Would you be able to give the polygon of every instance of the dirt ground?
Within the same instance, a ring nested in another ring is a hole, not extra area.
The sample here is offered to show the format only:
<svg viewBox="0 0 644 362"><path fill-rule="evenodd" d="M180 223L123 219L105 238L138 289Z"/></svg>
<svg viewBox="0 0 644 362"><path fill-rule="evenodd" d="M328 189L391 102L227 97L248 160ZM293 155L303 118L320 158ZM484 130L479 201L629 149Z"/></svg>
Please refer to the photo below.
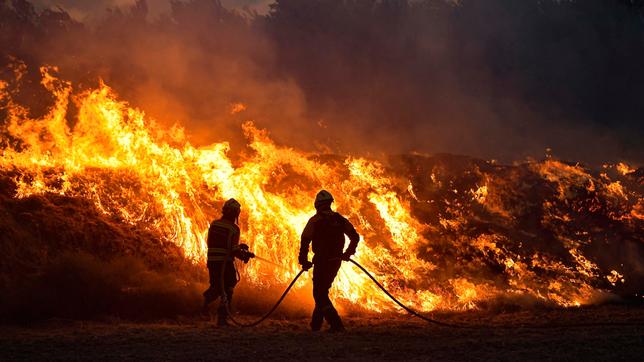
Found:
<svg viewBox="0 0 644 362"><path fill-rule="evenodd" d="M53 320L29 326L0 326L0 360L229 360L293 360L503 360L512 361L535 360L622 360L637 361L644 353L644 307L621 305L562 310L558 309L534 310L491 314L469 313L435 316L449 322L480 326L475 328L448 328L436 326L407 316L346 317L345 321L348 331L341 334L308 331L307 319L285 320L271 319L258 327L246 329L236 327L216 328L212 322L194 318L150 323L138 323L116 320L86 321ZM591 326L578 326L586 323L596 323ZM242 320L251 317L239 316Z"/></svg>

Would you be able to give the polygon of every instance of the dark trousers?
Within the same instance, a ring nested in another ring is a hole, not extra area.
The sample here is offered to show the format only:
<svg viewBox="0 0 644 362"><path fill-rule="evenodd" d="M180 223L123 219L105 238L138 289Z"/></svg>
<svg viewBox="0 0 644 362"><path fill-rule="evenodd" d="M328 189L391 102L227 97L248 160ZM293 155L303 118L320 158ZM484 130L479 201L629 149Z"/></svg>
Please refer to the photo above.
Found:
<svg viewBox="0 0 644 362"><path fill-rule="evenodd" d="M204 308L207 308L208 305L218 298L223 296L222 290L221 288L222 262L209 262L208 265L210 287L203 293L204 297ZM227 298L226 303L230 306L233 294L233 290L237 282L237 277L233 262L227 262L224 268L224 286ZM218 309L218 315L222 317L227 317L227 311L226 306L222 298L222 300Z"/></svg>
<svg viewBox="0 0 644 362"><path fill-rule="evenodd" d="M313 294L315 305L312 317L311 326L313 330L320 330L323 320L325 318L332 328L341 328L342 324L341 320L330 299L328 294L334 280L340 268L342 260L338 260L327 261L315 261L313 272Z"/></svg>

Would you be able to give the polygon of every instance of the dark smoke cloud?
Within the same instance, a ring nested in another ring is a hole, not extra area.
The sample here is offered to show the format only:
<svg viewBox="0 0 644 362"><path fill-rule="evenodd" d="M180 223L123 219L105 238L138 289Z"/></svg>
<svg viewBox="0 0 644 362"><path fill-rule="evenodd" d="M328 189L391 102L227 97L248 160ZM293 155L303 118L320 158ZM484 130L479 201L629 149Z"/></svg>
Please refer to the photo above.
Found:
<svg viewBox="0 0 644 362"><path fill-rule="evenodd" d="M165 124L181 122L197 144L231 139L235 147L243 144L239 123L250 118L270 130L278 141L309 150L385 154L414 151L461 153L507 161L542 156L549 146L558 157L592 163L623 160L640 164L643 160L644 74L644 26L641 1L619 0L554 1L470 0L454 1L432 0L347 1L327 0L229 1L203 0L181 1L136 1L132 0L58 1L59 9L39 11L23 0L1 1L2 52L26 61L32 69L41 64L60 65L62 76L89 88L100 76L123 97ZM232 104L245 103L248 110L230 115ZM40 0L40 8L55 2Z"/></svg>
<svg viewBox="0 0 644 362"><path fill-rule="evenodd" d="M644 26L639 10L641 5L617 1L552 1L466 0L457 2L429 1L410 2L404 1L359 2L311 1L305 6L294 0L280 0L269 20L271 33L279 48L280 66L284 74L294 74L307 97L309 112L330 119L345 117L348 132L357 139L365 139L389 151L409 150L457 152L509 160L542 153L547 146L566 158L595 161L623 157L642 160L642 89L639 85L644 75L639 65L644 58Z"/></svg>
<svg viewBox="0 0 644 362"><path fill-rule="evenodd" d="M81 21L93 21L100 20L101 13L108 9L126 8L134 5L138 0L94 0L90 1L84 0L33 0L33 4L40 10L50 8L60 8L66 11L75 19ZM241 9L249 9L263 14L268 11L270 0L222 0L221 4L228 8ZM146 0L149 11L149 18L155 18L171 10L170 0Z"/></svg>

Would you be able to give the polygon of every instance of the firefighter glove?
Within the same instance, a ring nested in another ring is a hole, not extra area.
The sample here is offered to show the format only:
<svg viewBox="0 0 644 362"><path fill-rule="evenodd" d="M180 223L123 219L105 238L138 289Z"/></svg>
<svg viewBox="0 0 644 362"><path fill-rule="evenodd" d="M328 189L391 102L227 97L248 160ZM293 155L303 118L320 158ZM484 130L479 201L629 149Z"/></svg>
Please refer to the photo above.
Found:
<svg viewBox="0 0 644 362"><path fill-rule="evenodd" d="M303 270L308 271L313 265L313 263L307 260L301 263L302 267Z"/></svg>
<svg viewBox="0 0 644 362"><path fill-rule="evenodd" d="M244 263L248 263L248 261L252 258L256 256L252 253L248 251L244 250L241 254L240 260L241 259Z"/></svg>
<svg viewBox="0 0 644 362"><path fill-rule="evenodd" d="M304 265L307 261L308 263L308 257L307 253L303 253L301 252L298 257L298 261L300 265Z"/></svg>

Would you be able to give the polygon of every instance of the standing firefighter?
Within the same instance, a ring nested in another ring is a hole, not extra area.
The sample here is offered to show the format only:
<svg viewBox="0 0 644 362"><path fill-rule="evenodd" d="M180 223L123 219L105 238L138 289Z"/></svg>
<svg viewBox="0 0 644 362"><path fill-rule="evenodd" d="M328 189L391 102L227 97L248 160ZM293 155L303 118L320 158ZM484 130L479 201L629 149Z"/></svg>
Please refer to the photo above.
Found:
<svg viewBox="0 0 644 362"><path fill-rule="evenodd" d="M325 318L329 322L331 331L344 331L343 324L328 295L330 287L339 270L342 260L348 260L355 252L360 238L353 225L344 217L331 209L331 205L334 200L332 195L327 190L321 190L317 195L315 201L316 214L310 218L302 233L299 255L299 262L306 271L314 265L313 274L313 295L315 302L311 323L312 331L319 331ZM312 241L314 255L312 264L308 259L309 245ZM343 252L345 241L345 234L349 237L350 243L347 249Z"/></svg>
<svg viewBox="0 0 644 362"><path fill-rule="evenodd" d="M220 296L221 298L220 305L218 309L218 325L223 326L227 325L228 309L232 300L233 290L237 282L237 273L233 261L235 257L247 263L254 255L249 252L247 244L239 244L240 230L237 224L241 206L235 199L229 199L223 206L221 218L212 222L209 228L207 237L208 253L207 265L209 272L210 286L203 294L205 299L203 308L204 314L208 313L208 305ZM222 291L222 284L225 289Z"/></svg>

